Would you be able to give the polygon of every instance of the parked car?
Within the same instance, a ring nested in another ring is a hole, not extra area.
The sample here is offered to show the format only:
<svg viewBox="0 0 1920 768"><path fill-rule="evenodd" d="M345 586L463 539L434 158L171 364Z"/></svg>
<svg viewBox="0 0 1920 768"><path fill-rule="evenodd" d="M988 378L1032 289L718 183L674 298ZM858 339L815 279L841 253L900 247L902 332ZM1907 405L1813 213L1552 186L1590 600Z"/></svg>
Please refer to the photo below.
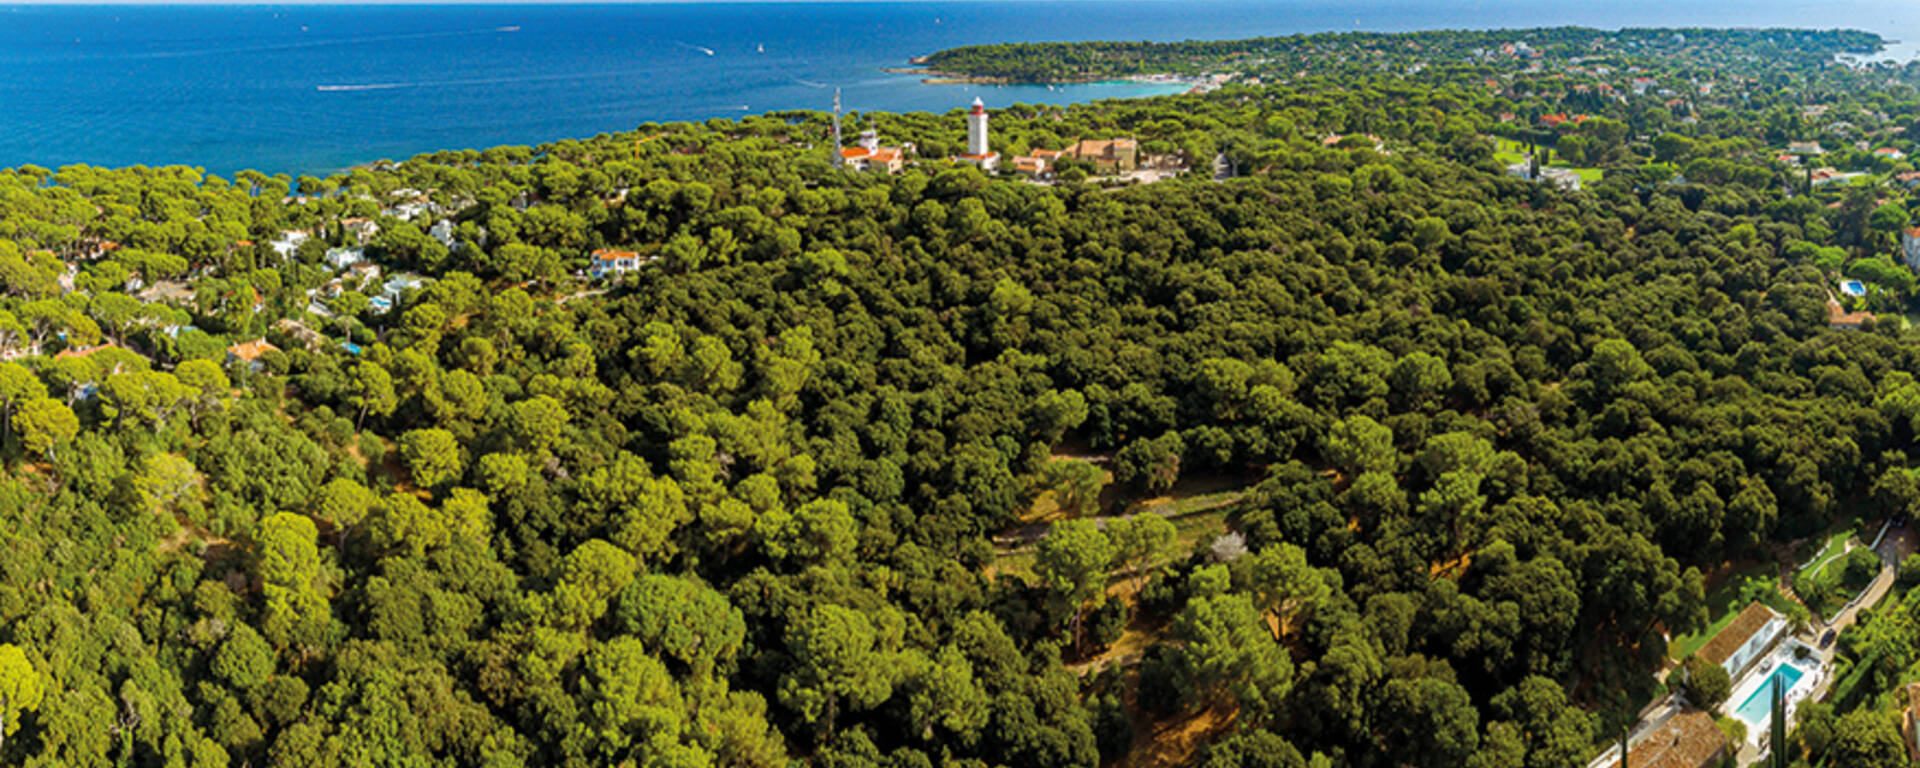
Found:
<svg viewBox="0 0 1920 768"><path fill-rule="evenodd" d="M1819 643L1820 647L1824 649L1830 646L1836 636L1837 630L1829 629L1821 636Z"/></svg>

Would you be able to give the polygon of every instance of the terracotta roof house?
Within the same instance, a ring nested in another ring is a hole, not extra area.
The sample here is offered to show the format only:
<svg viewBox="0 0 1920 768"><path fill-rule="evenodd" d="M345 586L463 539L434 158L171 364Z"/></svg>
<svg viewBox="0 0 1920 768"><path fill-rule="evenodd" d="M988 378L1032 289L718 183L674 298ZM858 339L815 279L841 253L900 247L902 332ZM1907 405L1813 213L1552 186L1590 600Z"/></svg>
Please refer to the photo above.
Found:
<svg viewBox="0 0 1920 768"><path fill-rule="evenodd" d="M1867 312L1848 312L1836 301L1829 300L1828 311L1829 324L1831 328L1841 330L1859 330L1865 321L1875 318L1872 314Z"/></svg>
<svg viewBox="0 0 1920 768"><path fill-rule="evenodd" d="M105 349L113 348L116 345L110 344L102 344L84 348L74 348L70 347L62 350L54 355L54 359L79 358L83 358L88 357L95 353Z"/></svg>
<svg viewBox="0 0 1920 768"><path fill-rule="evenodd" d="M966 154L953 157L955 163L978 166L983 172L994 172L999 168L1000 155L997 151L984 154Z"/></svg>
<svg viewBox="0 0 1920 768"><path fill-rule="evenodd" d="M1033 156L1021 156L1013 158L1015 171L1031 177L1038 178L1044 176L1048 170L1048 161L1042 158Z"/></svg>
<svg viewBox="0 0 1920 768"><path fill-rule="evenodd" d="M1737 679L1746 666L1759 657L1786 629L1786 621L1781 615L1756 600L1748 606L1695 653L1703 660L1720 665L1726 670L1730 678Z"/></svg>
<svg viewBox="0 0 1920 768"><path fill-rule="evenodd" d="M279 349L262 338L257 339L232 345L227 350L229 361L246 361L251 371L258 372L264 367L263 355L268 351L275 351Z"/></svg>
<svg viewBox="0 0 1920 768"><path fill-rule="evenodd" d="M1698 768L1716 764L1727 752L1727 740L1710 715L1702 711L1694 710L1675 716L1631 746L1626 764L1632 768ZM1621 765L1616 759L1607 763L1608 768Z"/></svg>
<svg viewBox="0 0 1920 768"><path fill-rule="evenodd" d="M1061 151L1061 156L1073 158L1091 164L1097 173L1108 174L1135 170L1138 166L1138 142L1133 139L1114 139L1110 140L1082 140Z"/></svg>
<svg viewBox="0 0 1920 768"><path fill-rule="evenodd" d="M906 153L912 148L913 144L904 144L897 146L882 146L877 131L870 129L862 132L856 145L839 148L836 160L837 166L854 170L895 174L904 168Z"/></svg>
<svg viewBox="0 0 1920 768"><path fill-rule="evenodd" d="M892 147L882 147L870 154L867 160L867 170L874 172L897 173L904 168L904 158L900 149Z"/></svg>
<svg viewBox="0 0 1920 768"><path fill-rule="evenodd" d="M593 278L602 278L617 275L638 269L642 262L640 255L633 251L605 249L593 251L588 272Z"/></svg>

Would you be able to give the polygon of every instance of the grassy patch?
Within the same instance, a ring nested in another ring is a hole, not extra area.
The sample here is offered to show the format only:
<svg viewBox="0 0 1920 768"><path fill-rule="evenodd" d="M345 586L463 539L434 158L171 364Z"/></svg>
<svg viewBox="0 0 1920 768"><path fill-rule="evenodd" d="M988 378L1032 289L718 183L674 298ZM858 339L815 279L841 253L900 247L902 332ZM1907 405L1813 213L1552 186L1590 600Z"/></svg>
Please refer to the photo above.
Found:
<svg viewBox="0 0 1920 768"><path fill-rule="evenodd" d="M1834 533L1826 538L1816 556L1808 560L1808 565L1800 569L1796 575L1797 579L1814 578L1829 561L1837 560L1844 550L1845 543L1856 534L1854 529L1848 528Z"/></svg>
<svg viewBox="0 0 1920 768"><path fill-rule="evenodd" d="M1176 532L1176 544L1171 548L1176 558L1183 556L1197 545L1209 544L1217 537L1228 531L1224 512L1211 514L1195 515L1174 521Z"/></svg>
<svg viewBox="0 0 1920 768"><path fill-rule="evenodd" d="M1020 577L1030 581L1036 577L1034 566L1036 559L1035 555L1030 551L1024 551L1019 553L1004 555L996 558L987 568L989 578L996 578L1000 575L1011 575Z"/></svg>
<svg viewBox="0 0 1920 768"><path fill-rule="evenodd" d="M1760 563L1726 575L1716 587L1706 593L1706 603L1709 619L1709 624L1698 632L1676 635L1670 639L1668 651L1670 658L1681 660L1695 652L1717 633L1726 626L1747 606L1740 598L1742 589L1750 578L1758 578L1771 580L1776 572L1773 563ZM1777 591L1769 593L1777 596Z"/></svg>
<svg viewBox="0 0 1920 768"><path fill-rule="evenodd" d="M1244 488L1231 488L1233 489L1194 493L1173 497L1158 497L1139 502L1128 514L1146 513L1150 511L1173 517L1195 514L1200 512L1227 508L1243 499L1247 493Z"/></svg>
<svg viewBox="0 0 1920 768"><path fill-rule="evenodd" d="M1599 168L1584 168L1555 164L1551 167L1566 168L1574 171L1578 176L1583 184L1589 184L1597 182L1601 180L1603 176L1603 171Z"/></svg>

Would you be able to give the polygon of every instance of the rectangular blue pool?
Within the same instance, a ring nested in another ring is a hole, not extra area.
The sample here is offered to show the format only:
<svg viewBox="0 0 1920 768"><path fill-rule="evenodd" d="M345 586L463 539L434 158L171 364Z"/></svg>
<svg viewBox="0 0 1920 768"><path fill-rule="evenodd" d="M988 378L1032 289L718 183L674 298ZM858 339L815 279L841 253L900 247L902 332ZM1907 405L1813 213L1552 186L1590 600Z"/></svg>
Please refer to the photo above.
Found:
<svg viewBox="0 0 1920 768"><path fill-rule="evenodd" d="M1846 280L1841 283L1841 287L1842 293L1851 296L1864 296L1866 292L1863 283L1857 280Z"/></svg>
<svg viewBox="0 0 1920 768"><path fill-rule="evenodd" d="M1765 680L1751 692L1735 711L1736 716L1746 723L1751 736L1756 736L1765 727L1770 716L1773 685L1777 682L1784 697L1805 674L1802 669L1790 663L1780 663Z"/></svg>

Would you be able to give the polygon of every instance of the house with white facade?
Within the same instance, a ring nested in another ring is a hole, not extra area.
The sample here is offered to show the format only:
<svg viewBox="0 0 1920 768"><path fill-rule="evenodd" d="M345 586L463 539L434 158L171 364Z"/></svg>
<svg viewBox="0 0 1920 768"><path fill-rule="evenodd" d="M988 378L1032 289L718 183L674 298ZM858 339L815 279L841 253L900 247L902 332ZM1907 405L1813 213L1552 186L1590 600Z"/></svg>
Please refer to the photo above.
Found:
<svg viewBox="0 0 1920 768"><path fill-rule="evenodd" d="M310 239L310 235L307 231L299 230L283 230L277 239L269 242L269 246L281 259L291 259L301 244Z"/></svg>
<svg viewBox="0 0 1920 768"><path fill-rule="evenodd" d="M450 249L454 247L456 241L453 236L454 226L450 219L440 219L429 228L427 234L434 239Z"/></svg>
<svg viewBox="0 0 1920 768"><path fill-rule="evenodd" d="M607 249L600 249L592 252L587 274L596 279L610 278L639 269L644 260L638 253L631 251Z"/></svg>
<svg viewBox="0 0 1920 768"><path fill-rule="evenodd" d="M1704 660L1718 664L1735 680L1778 639L1784 634L1788 628L1786 618L1758 601L1750 604L1730 623L1699 649L1697 655Z"/></svg>
<svg viewBox="0 0 1920 768"><path fill-rule="evenodd" d="M360 248L335 248L325 252L324 261L335 271L345 270L366 261L364 249Z"/></svg>

